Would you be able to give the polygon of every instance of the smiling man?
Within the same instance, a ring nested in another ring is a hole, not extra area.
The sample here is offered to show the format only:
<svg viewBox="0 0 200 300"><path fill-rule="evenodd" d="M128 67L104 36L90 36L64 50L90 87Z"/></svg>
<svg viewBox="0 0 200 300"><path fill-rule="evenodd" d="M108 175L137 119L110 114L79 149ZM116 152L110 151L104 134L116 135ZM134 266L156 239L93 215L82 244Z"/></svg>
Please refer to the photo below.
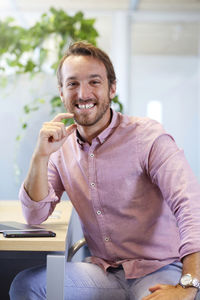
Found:
<svg viewBox="0 0 200 300"><path fill-rule="evenodd" d="M39 134L38 141L31 162L27 177L21 187L20 194L24 214L29 224L40 224L49 217L60 200L64 191L66 191L80 218L84 235L91 253L90 261L78 263L68 263L65 285L65 299L76 300L126 300L198 300L200 296L200 187L187 162L182 151L177 146L174 140L159 123L148 118L130 117L114 111L110 106L116 90L116 78L112 63L106 53L93 45L83 42L78 42L71 45L59 65L57 75L60 95L67 112L56 116L51 122L45 122ZM42 266L29 269L18 274L11 285L10 300L46 300L46 267ZM66 118L73 118L76 123L66 128L61 121Z"/></svg>
<svg viewBox="0 0 200 300"><path fill-rule="evenodd" d="M78 126L80 135L87 141L91 142L93 137L97 136L102 131L109 125L111 118L110 104L111 100L115 95L116 86L115 81L115 77L113 76L112 82L108 82L107 73L104 63L99 60L90 56L72 55L62 60L61 64L62 68L60 69L61 75L61 79L59 76L59 87L61 98L67 111L73 113L74 119Z"/></svg>

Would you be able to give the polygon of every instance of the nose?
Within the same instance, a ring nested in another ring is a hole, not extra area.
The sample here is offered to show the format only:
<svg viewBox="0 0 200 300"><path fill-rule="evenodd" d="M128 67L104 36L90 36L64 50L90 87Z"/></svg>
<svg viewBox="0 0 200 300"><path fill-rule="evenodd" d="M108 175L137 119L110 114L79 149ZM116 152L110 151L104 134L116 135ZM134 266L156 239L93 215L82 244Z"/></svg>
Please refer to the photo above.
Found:
<svg viewBox="0 0 200 300"><path fill-rule="evenodd" d="M81 83L79 87L78 94L79 99L86 100L90 99L92 95L90 86L86 83Z"/></svg>

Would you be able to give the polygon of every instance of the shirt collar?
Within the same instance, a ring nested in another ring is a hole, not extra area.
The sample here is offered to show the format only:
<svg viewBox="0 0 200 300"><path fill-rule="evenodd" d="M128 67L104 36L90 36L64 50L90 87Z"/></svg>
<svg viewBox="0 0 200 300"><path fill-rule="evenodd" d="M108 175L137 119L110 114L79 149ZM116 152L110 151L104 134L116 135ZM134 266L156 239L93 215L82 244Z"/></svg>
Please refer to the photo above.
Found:
<svg viewBox="0 0 200 300"><path fill-rule="evenodd" d="M117 127L118 123L118 113L112 109L111 110L112 118L110 123L108 127L100 133L97 137L100 143L103 144L105 141L110 135L113 131L114 128Z"/></svg>
<svg viewBox="0 0 200 300"><path fill-rule="evenodd" d="M118 126L119 121L119 117L118 113L111 108L111 114L112 114L111 118L112 118L110 123L108 127L101 132L96 138L96 140L97 138L102 145L108 137L112 133L114 128ZM77 129L76 131L76 135L78 144L81 146L82 146L86 143L85 142L82 138Z"/></svg>

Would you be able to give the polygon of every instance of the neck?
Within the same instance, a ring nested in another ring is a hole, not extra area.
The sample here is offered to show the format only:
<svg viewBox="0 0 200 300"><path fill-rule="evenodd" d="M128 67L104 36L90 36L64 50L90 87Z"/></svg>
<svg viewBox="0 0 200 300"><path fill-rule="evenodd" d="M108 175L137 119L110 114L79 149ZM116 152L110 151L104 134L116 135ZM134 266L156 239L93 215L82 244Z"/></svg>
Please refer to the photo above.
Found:
<svg viewBox="0 0 200 300"><path fill-rule="evenodd" d="M91 145L93 139L99 135L102 131L108 127L111 121L112 113L111 115L111 111L109 108L108 114L99 121L98 124L94 124L93 126L84 126L78 125L77 128L80 135L83 140L87 142Z"/></svg>

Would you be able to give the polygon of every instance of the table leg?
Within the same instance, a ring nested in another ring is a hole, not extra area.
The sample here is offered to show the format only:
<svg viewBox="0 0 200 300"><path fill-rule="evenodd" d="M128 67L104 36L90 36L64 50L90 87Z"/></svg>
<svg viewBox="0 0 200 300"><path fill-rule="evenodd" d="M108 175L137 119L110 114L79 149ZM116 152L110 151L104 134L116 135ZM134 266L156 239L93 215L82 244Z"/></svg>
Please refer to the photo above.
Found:
<svg viewBox="0 0 200 300"><path fill-rule="evenodd" d="M64 300L64 286L65 270L66 258L64 254L62 255L47 255L47 300Z"/></svg>

